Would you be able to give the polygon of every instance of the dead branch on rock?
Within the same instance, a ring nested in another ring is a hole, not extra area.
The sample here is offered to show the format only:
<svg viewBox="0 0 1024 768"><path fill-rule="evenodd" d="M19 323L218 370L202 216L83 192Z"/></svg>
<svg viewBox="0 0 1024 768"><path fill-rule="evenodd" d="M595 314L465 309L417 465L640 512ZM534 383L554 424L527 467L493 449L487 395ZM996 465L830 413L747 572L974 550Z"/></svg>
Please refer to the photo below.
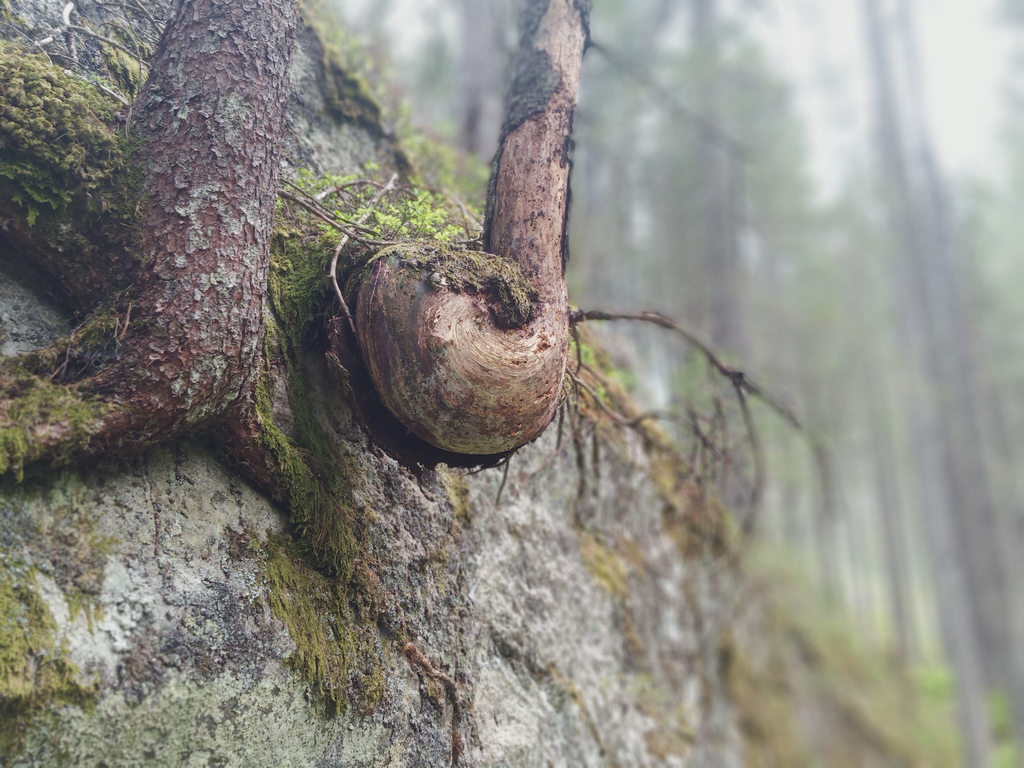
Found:
<svg viewBox="0 0 1024 768"><path fill-rule="evenodd" d="M727 364L717 352L695 332L663 315L651 312L629 313L571 310L570 322L574 328L583 321L603 321L624 320L650 323L674 332L702 355L711 369L727 381L737 400L750 450L753 477L747 492L746 511L740 515L742 533L747 536L753 531L757 510L761 502L765 480L763 445L747 400L755 396L792 427L803 433L804 428L797 416L776 397L741 371ZM729 449L728 426L721 399L715 395L711 434L705 431L693 406L687 407L686 420L694 437L696 454L690 456L699 478L707 472L704 456L709 453L720 468L719 484L724 487L733 462L732 453ZM602 381L600 374L581 359L578 336L574 336L577 342L576 372L570 372L577 398L584 393L612 423L624 428L637 429L645 420L681 423L679 417L670 413L652 412L630 415L614 408L579 375L585 371L596 380ZM715 435L721 430L721 438Z"/></svg>

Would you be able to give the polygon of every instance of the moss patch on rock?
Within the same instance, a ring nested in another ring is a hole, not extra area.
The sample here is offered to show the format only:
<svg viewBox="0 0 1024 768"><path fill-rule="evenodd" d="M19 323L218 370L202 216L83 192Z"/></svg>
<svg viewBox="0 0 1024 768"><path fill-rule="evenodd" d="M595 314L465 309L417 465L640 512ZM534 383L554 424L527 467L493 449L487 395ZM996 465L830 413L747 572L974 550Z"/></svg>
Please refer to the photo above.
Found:
<svg viewBox="0 0 1024 768"><path fill-rule="evenodd" d="M376 622L380 609L379 582L360 556L358 533L361 513L352 499L355 463L317 421L300 359L328 291L325 269L337 240L317 229L309 218L293 211L281 211L272 243L269 316L264 359L287 374L282 379L266 368L256 388L260 439L273 457L283 502L287 504L296 536L271 536L261 555L271 611L286 624L297 647L289 661L330 716L352 706L364 714L373 710L384 694L383 662L376 646ZM284 387L291 421L288 435L274 421L274 401L281 399L276 387Z"/></svg>
<svg viewBox="0 0 1024 768"><path fill-rule="evenodd" d="M20 749L26 730L32 719L51 703L73 703L83 707L93 700L94 688L80 683L76 669L54 638L56 626L48 608L36 590L34 570L17 560L12 553L0 553L0 723L0 754L14 754Z"/></svg>
<svg viewBox="0 0 1024 768"><path fill-rule="evenodd" d="M628 569L624 561L616 552L589 533L581 532L580 537L580 547L584 563L601 588L613 598L624 599L628 596Z"/></svg>
<svg viewBox="0 0 1024 768"><path fill-rule="evenodd" d="M309 684L315 699L323 703L329 716L333 716L344 710L349 702L356 702L362 715L374 710L384 694L383 666L374 647L375 615L358 617L351 603L346 584L310 568L303 559L302 547L284 536L272 535L265 546L261 567L268 589L270 608L275 617L285 623L297 647L289 659L290 664Z"/></svg>
<svg viewBox="0 0 1024 768"><path fill-rule="evenodd" d="M272 312L268 320L264 359L280 362L287 374L287 381L274 381L267 370L257 384L257 411L261 426L261 439L277 461L293 524L301 534L309 556L317 567L325 568L344 581L350 577L357 548L352 531L355 522L344 469L350 463L331 441L315 417L308 397L305 379L299 360L306 333L326 292L325 269L334 243L322 233L294 226L297 222L279 214L279 221L272 243L269 295ZM286 435L274 422L271 395L273 386L285 386L293 427L291 436Z"/></svg>
<svg viewBox="0 0 1024 768"><path fill-rule="evenodd" d="M24 208L28 224L33 226L40 215L51 214L62 216L73 202L98 212L103 206L103 183L124 166L124 150L109 126L114 122L116 104L49 63L42 54L30 54L21 46L0 42L0 77L2 100L0 124L0 172L12 200Z"/></svg>

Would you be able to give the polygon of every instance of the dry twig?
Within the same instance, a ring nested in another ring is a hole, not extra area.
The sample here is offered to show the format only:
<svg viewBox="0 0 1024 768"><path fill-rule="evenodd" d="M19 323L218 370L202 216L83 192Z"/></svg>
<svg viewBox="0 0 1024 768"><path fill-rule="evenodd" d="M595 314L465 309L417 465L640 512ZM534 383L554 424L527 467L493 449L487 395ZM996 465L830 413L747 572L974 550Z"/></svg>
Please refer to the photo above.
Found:
<svg viewBox="0 0 1024 768"><path fill-rule="evenodd" d="M330 269L330 278L344 315L354 336L355 332L354 322L348 306L340 289L337 277L337 266L340 255L350 238L349 234L345 233L339 242L333 254ZM377 194L369 204L365 213L356 221L356 225L362 225L369 217L374 209L394 186L399 174L394 173L388 182Z"/></svg>

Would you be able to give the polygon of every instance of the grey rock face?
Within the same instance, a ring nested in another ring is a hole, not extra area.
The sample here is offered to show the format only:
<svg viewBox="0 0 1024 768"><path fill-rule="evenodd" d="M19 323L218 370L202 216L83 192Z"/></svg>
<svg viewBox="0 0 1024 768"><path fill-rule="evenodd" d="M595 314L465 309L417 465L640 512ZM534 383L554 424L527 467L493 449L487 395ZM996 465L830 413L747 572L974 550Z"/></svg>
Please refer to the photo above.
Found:
<svg viewBox="0 0 1024 768"><path fill-rule="evenodd" d="M371 564L382 606L370 642L384 691L371 707L351 706L333 717L295 667L303 643L274 612L267 542L292 535L286 513L234 476L206 446L182 441L81 474L60 474L39 487L5 487L0 494L0 580L14 580L45 603L55 649L74 665L77 684L92 692L90 705L54 699L17 720L0 706L0 727L21 729L20 747L0 756L0 764L14 766L393 766L739 766L739 736L722 684L718 643L729 621L730 569L689 542L678 510L655 481L652 457L636 435L601 428L583 436L584 455L554 429L513 457L506 482L501 468L471 474L445 468L411 471L375 445L330 380L323 356L310 353L304 363L316 419L351 465L344 470L366 548L357 556ZM320 43L305 29L295 58L290 165L337 173L356 172L364 163L394 164L389 139L331 118L325 113ZM0 289L5 355L44 345L68 330L64 319L32 291L7 280Z"/></svg>
<svg viewBox="0 0 1024 768"><path fill-rule="evenodd" d="M13 356L47 346L70 330L70 324L58 308L49 302L42 293L26 281L18 279L2 268L2 258L0 258L0 355Z"/></svg>
<svg viewBox="0 0 1024 768"><path fill-rule="evenodd" d="M370 449L362 456L369 481L359 492L374 518L370 537L390 606L386 613L435 665L458 681L461 704L458 728L465 747L461 766L729 765L739 745L714 671L718 590L709 566L684 563L661 524L658 493L636 465L643 453L627 444L602 462L603 481L580 501L573 482L574 460L568 451L531 477L556 448L553 434L516 456L500 504L494 504L502 472L494 469L469 478L468 520L458 520L440 471L420 480ZM378 640L385 663L385 694L373 714L327 717L287 661L296 644L269 609L267 583L251 544L286 529L285 515L226 471L203 448L185 443L157 449L125 466L57 479L49 488L6 499L0 521L4 558L34 571L35 586L57 624L56 637L87 682L99 683L95 708L56 704L30 724L24 751L7 759L9 765L218 765L429 766L451 764L453 707L403 654L403 643L382 627Z"/></svg>

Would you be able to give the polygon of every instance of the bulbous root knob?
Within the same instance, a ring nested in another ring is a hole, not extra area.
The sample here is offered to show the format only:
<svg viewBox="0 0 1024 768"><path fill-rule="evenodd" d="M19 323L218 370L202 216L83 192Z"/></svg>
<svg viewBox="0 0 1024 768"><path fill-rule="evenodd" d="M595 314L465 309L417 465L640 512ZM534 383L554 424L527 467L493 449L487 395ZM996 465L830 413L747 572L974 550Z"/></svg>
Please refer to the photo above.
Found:
<svg viewBox="0 0 1024 768"><path fill-rule="evenodd" d="M513 262L491 254L434 252L434 257L424 259L422 246L392 247L379 255L358 290L355 322L359 343L374 385L387 408L416 435L438 448L463 454L486 455L510 451L537 437L551 421L560 400L567 357L568 315L526 305L533 317L525 323L515 304L523 287L530 287Z"/></svg>
<svg viewBox="0 0 1024 768"><path fill-rule="evenodd" d="M370 374L384 404L413 432L438 448L458 453L487 455L509 451L538 436L552 419L561 395L569 338L567 293L564 275L572 119L577 97L582 54L589 27L589 3L578 0L526 0L520 26L520 40L498 152L494 161L484 231L485 248L501 256L463 251L424 257L409 251L386 249L363 276L357 298L356 332Z"/></svg>

